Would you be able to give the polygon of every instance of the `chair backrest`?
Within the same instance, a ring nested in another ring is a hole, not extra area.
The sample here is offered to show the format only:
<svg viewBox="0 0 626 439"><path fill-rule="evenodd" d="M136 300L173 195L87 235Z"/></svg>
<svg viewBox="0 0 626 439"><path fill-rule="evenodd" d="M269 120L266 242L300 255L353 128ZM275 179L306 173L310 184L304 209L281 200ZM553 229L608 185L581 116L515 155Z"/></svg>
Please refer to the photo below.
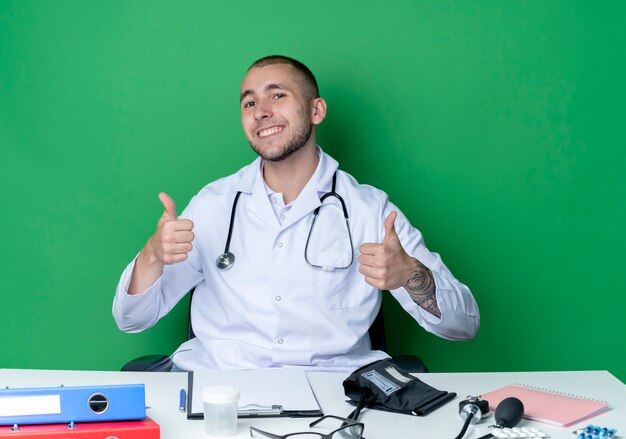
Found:
<svg viewBox="0 0 626 439"><path fill-rule="evenodd" d="M191 318L191 309L193 294L195 290L195 287L189 291L189 304L188 321L187 336L187 340L189 340L195 337L195 335L192 327Z"/></svg>
<svg viewBox="0 0 626 439"><path fill-rule="evenodd" d="M369 333L372 349L377 350L386 351L386 343L383 311L381 307L376 317L369 330ZM192 298L195 288L189 292L190 297L188 318L187 341L195 337L191 322L191 308Z"/></svg>
<svg viewBox="0 0 626 439"><path fill-rule="evenodd" d="M386 343L386 339L384 321L383 309L381 307L374 321L369 329L369 333L371 344L373 350L377 350L386 351L387 346Z"/></svg>

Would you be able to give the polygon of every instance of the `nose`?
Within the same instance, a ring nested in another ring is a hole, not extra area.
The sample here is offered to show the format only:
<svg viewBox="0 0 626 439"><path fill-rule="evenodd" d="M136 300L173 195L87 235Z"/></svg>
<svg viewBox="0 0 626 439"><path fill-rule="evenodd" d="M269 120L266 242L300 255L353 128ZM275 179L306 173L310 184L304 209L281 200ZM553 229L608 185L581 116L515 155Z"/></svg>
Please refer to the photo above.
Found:
<svg viewBox="0 0 626 439"><path fill-rule="evenodd" d="M259 101L255 107L254 110L254 116L256 120L261 120L266 118L270 118L272 114L271 111L269 104L263 101Z"/></svg>

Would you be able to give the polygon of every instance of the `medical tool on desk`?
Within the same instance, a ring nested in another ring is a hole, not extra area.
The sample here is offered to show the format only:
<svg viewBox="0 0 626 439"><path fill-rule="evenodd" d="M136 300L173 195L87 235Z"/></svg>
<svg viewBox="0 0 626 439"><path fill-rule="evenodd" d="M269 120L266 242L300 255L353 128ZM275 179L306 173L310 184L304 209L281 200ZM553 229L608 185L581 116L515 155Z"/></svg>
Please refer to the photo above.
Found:
<svg viewBox="0 0 626 439"><path fill-rule="evenodd" d="M461 439L466 432L469 425L479 423L483 416L489 415L489 404L486 400L482 400L478 397L467 396L467 398L459 403L459 415L464 421L464 423L461 430L455 439Z"/></svg>
<svg viewBox="0 0 626 439"><path fill-rule="evenodd" d="M367 408L417 416L424 416L455 398L456 394L436 389L398 367L391 359L387 358L373 362L354 371L343 383L345 395L351 400L347 402L357 407L347 418L357 421L363 408Z"/></svg>
<svg viewBox="0 0 626 439"><path fill-rule="evenodd" d="M497 438L525 438L532 439L549 437L547 434L535 428L521 428L515 427L523 415L523 405L519 399L514 398L505 403L504 401L496 407L496 425L488 428L492 429L491 433L482 438L494 437ZM459 403L459 414L461 418L465 420L462 429L455 439L461 439L465 434L470 423L473 424L478 423L481 419L489 414L489 402L478 397L467 396L467 399Z"/></svg>
<svg viewBox="0 0 626 439"><path fill-rule="evenodd" d="M480 439L488 439L494 437L504 437L499 435L500 432L504 432L505 429L509 429L514 427L519 423L523 416L524 412L524 405L518 398L512 397L508 397L501 401L496 408L495 415L496 425L489 427L494 430L490 433L479 438Z"/></svg>
<svg viewBox="0 0 626 439"><path fill-rule="evenodd" d="M349 219L346 205L342 197L335 192L336 180L336 172L332 180L332 186L331 191L326 193L320 197L320 205L313 211L313 220L309 232L305 246L304 255L305 260L309 266L325 271L344 270L349 268L352 264L354 260L354 252L352 238L349 225ZM351 256L348 264L344 266L322 265L316 265L309 260L308 253L309 244L310 240L316 220L324 201L330 197L335 197L341 204L349 239ZM233 266L235 262L235 255L230 250L230 244L232 236L234 222L238 201L242 191L238 191L233 202L230 219L228 234L224 252L216 259L216 265L218 269L225 270Z"/></svg>

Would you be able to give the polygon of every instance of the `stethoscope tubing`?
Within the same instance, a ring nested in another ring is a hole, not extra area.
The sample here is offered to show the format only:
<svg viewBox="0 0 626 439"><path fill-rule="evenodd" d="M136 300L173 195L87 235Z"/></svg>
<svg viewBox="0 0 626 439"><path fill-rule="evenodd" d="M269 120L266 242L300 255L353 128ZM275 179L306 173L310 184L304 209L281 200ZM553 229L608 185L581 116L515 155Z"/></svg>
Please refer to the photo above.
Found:
<svg viewBox="0 0 626 439"><path fill-rule="evenodd" d="M349 268L352 264L354 260L354 254L352 238L350 230L348 213L346 205L342 197L335 192L336 180L336 171L333 176L331 191L320 197L320 205L313 212L314 215L305 246L304 257L307 264L314 268L320 269L324 271L344 270ZM324 201L329 197L334 197L338 199L342 207L345 220L350 244L351 254L351 259L348 265L343 267L325 266L316 265L310 262L307 255L308 247L312 232L318 215ZM235 255L229 251L234 225L236 210L241 191L238 191L234 199L231 211L229 227L224 253L218 256L216 263L217 268L223 270L231 268L235 261Z"/></svg>
<svg viewBox="0 0 626 439"><path fill-rule="evenodd" d="M236 209L238 202L238 200L241 194L241 191L238 191L235 197L231 211L231 212L228 235L227 234L227 239L224 252L225 254L229 253L229 249L232 236L234 222Z"/></svg>
<svg viewBox="0 0 626 439"><path fill-rule="evenodd" d="M307 264L312 267L325 271L344 270L349 268L352 264L354 260L354 255L352 237L350 232L348 212L347 211L346 205L342 197L334 191L335 183L335 175L333 178L333 184L331 192L324 194L320 199L320 205L314 210L313 215L314 215L305 246L304 257ZM338 199L341 205L346 223L350 245L351 253L351 260L346 266L340 267L315 265L308 259L308 249L310 240L317 217L324 201L327 197L334 197Z"/></svg>

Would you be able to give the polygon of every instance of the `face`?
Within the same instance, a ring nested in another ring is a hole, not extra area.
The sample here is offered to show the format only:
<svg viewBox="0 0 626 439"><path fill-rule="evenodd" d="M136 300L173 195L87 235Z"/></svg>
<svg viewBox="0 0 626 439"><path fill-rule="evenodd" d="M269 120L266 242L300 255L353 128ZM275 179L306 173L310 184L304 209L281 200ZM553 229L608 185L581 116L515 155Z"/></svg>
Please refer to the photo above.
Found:
<svg viewBox="0 0 626 439"><path fill-rule="evenodd" d="M275 64L251 69L242 82L240 105L243 129L251 146L264 160L275 161L284 160L308 144L315 143L311 136L316 120L312 115L315 102L307 102L304 97L298 79L298 73L290 64Z"/></svg>

